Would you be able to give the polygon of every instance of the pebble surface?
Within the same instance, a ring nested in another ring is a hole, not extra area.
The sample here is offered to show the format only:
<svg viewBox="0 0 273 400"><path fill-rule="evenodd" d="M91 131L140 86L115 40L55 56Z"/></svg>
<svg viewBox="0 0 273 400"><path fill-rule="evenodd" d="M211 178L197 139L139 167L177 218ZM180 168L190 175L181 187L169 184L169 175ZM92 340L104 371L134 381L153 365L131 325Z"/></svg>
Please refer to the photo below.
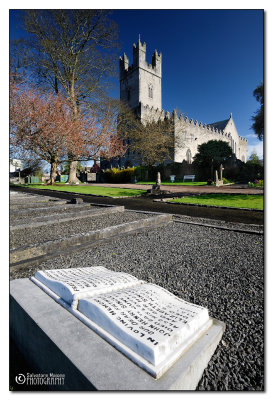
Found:
<svg viewBox="0 0 273 400"><path fill-rule="evenodd" d="M42 243L47 241L60 239L71 236L112 226L151 217L151 215L126 211L127 212L121 212L105 215L93 216L90 212L90 216L79 220L75 219L74 221L60 222L52 225L37 227L30 229L26 228L10 232L10 247L11 249L35 243ZM29 219L30 223L31 219Z"/></svg>
<svg viewBox="0 0 273 400"><path fill-rule="evenodd" d="M202 218L186 216L187 215L174 215L174 218L178 221L192 223L203 225L207 225L220 227L237 230L237 229L247 231L255 231L261 233L265 232L264 231L264 227L263 225L251 224L237 223L224 221L213 219Z"/></svg>
<svg viewBox="0 0 273 400"><path fill-rule="evenodd" d="M112 270L127 272L139 278L163 287L183 299L207 307L211 316L226 323L226 330L198 385L197 390L214 391L264 391L264 283L263 236L238 232L221 230L207 227L172 222L166 226L142 231L124 236L93 246L88 250L81 251L46 261L37 266L22 270L11 271L11 279L33 276L37 270L102 265ZM136 218L143 217L137 213L134 213ZM73 231L75 234L75 224L73 223ZM60 234L64 234L61 227Z"/></svg>

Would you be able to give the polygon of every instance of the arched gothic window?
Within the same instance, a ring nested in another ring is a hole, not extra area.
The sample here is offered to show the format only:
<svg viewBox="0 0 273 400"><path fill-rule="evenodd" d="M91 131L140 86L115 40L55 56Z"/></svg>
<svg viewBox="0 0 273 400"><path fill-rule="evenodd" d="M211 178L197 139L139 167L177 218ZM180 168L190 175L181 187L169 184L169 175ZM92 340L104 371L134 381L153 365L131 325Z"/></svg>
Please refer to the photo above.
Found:
<svg viewBox="0 0 273 400"><path fill-rule="evenodd" d="M153 88L152 84L149 84L148 87L148 97L152 99L153 97Z"/></svg>
<svg viewBox="0 0 273 400"><path fill-rule="evenodd" d="M186 159L187 163L191 164L192 162L192 154L190 149L188 149L186 153Z"/></svg>

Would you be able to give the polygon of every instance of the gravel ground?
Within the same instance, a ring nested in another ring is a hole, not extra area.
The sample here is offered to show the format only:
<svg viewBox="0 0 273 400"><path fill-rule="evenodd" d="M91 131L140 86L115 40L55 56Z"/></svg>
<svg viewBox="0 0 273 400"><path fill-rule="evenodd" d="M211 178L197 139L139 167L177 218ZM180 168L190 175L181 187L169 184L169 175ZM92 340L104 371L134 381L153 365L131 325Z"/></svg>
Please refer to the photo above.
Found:
<svg viewBox="0 0 273 400"><path fill-rule="evenodd" d="M15 221L19 223L20 220L20 224L25 223L28 221L32 222L32 218L48 215L47 214L54 214L63 215L67 214L71 212L75 212L75 208L71 207L70 208L62 209L50 209L46 210L46 214L45 214L45 210L43 208L39 209L32 210L29 214L23 213L22 215L18 214L12 214L13 209L12 211L11 209L10 216L10 222L14 225ZM79 210L80 211L88 210L90 206L87 203L85 207L85 204L84 207L80 207ZM92 209L98 209L98 207L92 207ZM53 203L52 206L54 206L55 205ZM55 204L56 207L58 205L56 204ZM25 213L26 209L24 209ZM49 207L49 205L46 206Z"/></svg>
<svg viewBox="0 0 273 400"><path fill-rule="evenodd" d="M26 210L29 208L34 209L34 207L36 212L36 208L42 208L46 207L62 205L60 204L62 203L58 204L58 202L46 201L33 203L28 200L26 202L18 204L19 203L13 204L11 202L10 207L10 212L16 212L22 210Z"/></svg>
<svg viewBox="0 0 273 400"><path fill-rule="evenodd" d="M12 249L35 243L40 243L55 239L61 239L65 237L105 228L108 227L150 217L145 214L126 211L102 216L93 216L91 215L85 219L63 222L59 222L53 225L38 227L30 229L26 228L10 232L10 248Z"/></svg>
<svg viewBox="0 0 273 400"><path fill-rule="evenodd" d="M226 331L199 383L197 390L241 391L264 390L263 353L264 324L263 320L264 298L263 289L264 285L263 244L263 236L177 223L171 223L167 226L128 235L96 246L89 250L74 253L69 256L55 258L23 271L12 271L11 279L33 276L38 269L64 268L103 265L112 270L130 273L140 279L155 283L187 301L202 305L208 308L211 316L226 323Z"/></svg>
<svg viewBox="0 0 273 400"><path fill-rule="evenodd" d="M182 222L193 222L199 224L207 224L215 226L224 227L231 229L237 229L253 231L257 231L261 233L264 232L264 226L262 225L251 224L235 223L219 220L213 219L199 218L197 217L193 218L189 216L183 215L174 215L175 220L179 220Z"/></svg>

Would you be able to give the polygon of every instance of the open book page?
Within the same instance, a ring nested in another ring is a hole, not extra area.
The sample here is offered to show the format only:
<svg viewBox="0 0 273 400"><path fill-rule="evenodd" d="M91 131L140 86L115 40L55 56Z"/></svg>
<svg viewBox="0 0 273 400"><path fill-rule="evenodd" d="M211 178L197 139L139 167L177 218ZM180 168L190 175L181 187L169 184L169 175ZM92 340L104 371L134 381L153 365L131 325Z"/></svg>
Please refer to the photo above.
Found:
<svg viewBox="0 0 273 400"><path fill-rule="evenodd" d="M78 303L78 311L116 338L124 345L130 348L146 360L153 365L157 365L165 360L169 355L177 350L181 344L191 340L194 336L209 320L208 310L200 306L185 302L164 289L152 284L144 284L109 293L101 294L91 298L80 299Z"/></svg>
<svg viewBox="0 0 273 400"><path fill-rule="evenodd" d="M95 266L97 267L74 268L39 271L35 274L35 278L51 290L67 303L72 304L72 302L80 298L88 297L114 290L117 290L143 283L136 278L126 273L111 271L101 266Z"/></svg>

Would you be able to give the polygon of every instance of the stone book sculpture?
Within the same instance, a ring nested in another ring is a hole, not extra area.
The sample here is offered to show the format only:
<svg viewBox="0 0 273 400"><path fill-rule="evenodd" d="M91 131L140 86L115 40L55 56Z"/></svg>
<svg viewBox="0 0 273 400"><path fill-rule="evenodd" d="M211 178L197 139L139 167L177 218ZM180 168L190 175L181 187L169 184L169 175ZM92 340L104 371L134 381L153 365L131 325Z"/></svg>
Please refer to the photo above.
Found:
<svg viewBox="0 0 273 400"><path fill-rule="evenodd" d="M62 269L38 271L32 280L58 302L102 337L155 378L160 378L191 345L208 330L213 323L206 308L182 300L159 286L141 281L126 273L112 271L100 266L94 267Z"/></svg>

